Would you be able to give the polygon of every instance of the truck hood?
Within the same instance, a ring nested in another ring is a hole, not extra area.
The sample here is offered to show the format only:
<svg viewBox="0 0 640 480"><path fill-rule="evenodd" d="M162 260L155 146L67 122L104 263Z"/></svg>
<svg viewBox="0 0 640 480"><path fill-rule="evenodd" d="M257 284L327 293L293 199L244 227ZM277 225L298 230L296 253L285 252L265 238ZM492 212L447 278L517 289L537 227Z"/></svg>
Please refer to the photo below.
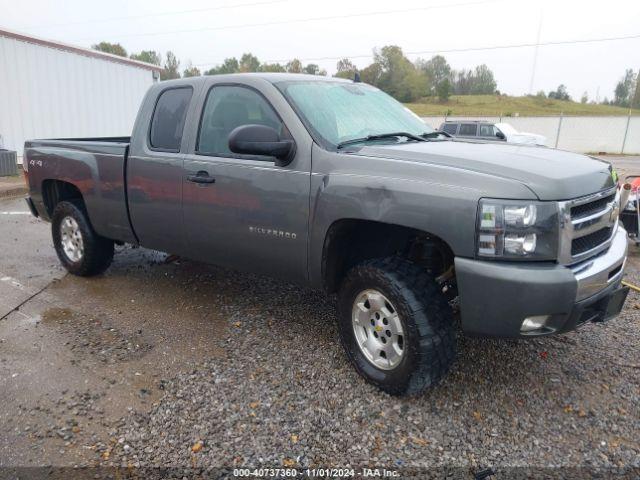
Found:
<svg viewBox="0 0 640 480"><path fill-rule="evenodd" d="M614 182L608 163L584 155L542 147L499 143L470 142L454 140L446 141L410 142L388 145L367 145L358 150L357 154L372 157L393 159L462 169L514 180L523 183L535 193L540 200L564 200L584 196L613 186Z"/></svg>

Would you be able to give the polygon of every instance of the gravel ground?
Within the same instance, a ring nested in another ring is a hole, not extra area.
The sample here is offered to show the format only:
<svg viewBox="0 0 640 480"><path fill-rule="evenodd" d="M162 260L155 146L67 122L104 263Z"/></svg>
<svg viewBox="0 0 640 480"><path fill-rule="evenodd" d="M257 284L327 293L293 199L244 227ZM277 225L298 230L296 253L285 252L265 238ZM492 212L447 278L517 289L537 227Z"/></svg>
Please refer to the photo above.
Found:
<svg viewBox="0 0 640 480"><path fill-rule="evenodd" d="M415 478L471 478L469 474L490 466L499 474L491 480L519 478L614 478L640 479L640 295L632 291L621 316L606 324L591 324L566 335L529 341L495 341L458 337L458 359L449 375L438 387L413 398L393 398L366 384L349 365L337 339L334 299L280 282L187 261L166 261L166 255L142 249L123 249L106 275L92 280L63 275L47 245L49 225L16 215L0 236L18 261L0 257L0 271L17 278L32 291L6 290L34 296L0 323L0 478L35 478L40 471L26 470L15 476L6 468L19 465L90 466L89 477L136 478L192 478L196 472L220 477L222 467L372 467L396 469L406 476L415 469ZM626 279L640 286L638 247L632 245ZM78 478L78 471L61 470L59 478ZM140 470L160 466L169 470Z"/></svg>
<svg viewBox="0 0 640 480"><path fill-rule="evenodd" d="M348 365L338 343L332 302L317 294L249 276L229 276L236 290L253 285L257 305L269 305L263 312L255 313L247 296L237 297L226 305L229 325L228 335L222 339L227 358L201 362L196 368L164 381L165 396L146 414L129 415L111 434L113 441L102 448L102 460L106 465L219 467L248 466L292 466L301 467L374 465L392 468L461 467L474 471L486 466L505 469L511 467L580 467L591 468L640 467L640 360L638 354L640 318L640 298L632 292L623 315L609 324L592 324L565 336L524 342L458 339L459 359L449 377L440 386L415 398L401 399L391 397L364 383ZM634 268L628 279L640 283L640 278ZM566 479L569 470L557 470Z"/></svg>

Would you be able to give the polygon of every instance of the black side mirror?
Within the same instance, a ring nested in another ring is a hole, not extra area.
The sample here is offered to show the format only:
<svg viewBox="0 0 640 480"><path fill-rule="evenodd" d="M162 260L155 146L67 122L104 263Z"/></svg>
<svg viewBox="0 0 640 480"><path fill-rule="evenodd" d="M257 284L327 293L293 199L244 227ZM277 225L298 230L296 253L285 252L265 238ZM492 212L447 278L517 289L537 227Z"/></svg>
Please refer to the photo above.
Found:
<svg viewBox="0 0 640 480"><path fill-rule="evenodd" d="M276 130L268 126L255 124L246 124L238 127L231 131L228 138L228 144L231 152L242 154L271 156L280 160L279 164L283 165L289 162L293 157L295 143L291 140L282 140Z"/></svg>
<svg viewBox="0 0 640 480"><path fill-rule="evenodd" d="M506 138L505 134L503 132L499 131L497 131L495 135L496 135L496 137L502 140L505 140Z"/></svg>

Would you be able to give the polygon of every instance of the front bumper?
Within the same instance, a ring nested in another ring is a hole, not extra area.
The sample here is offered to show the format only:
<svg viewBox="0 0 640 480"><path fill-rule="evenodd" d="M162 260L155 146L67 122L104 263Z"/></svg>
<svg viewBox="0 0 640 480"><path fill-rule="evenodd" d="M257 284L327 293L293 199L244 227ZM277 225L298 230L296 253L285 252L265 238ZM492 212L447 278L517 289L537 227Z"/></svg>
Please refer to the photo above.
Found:
<svg viewBox="0 0 640 480"><path fill-rule="evenodd" d="M627 251L627 235L625 230L619 227L608 250L579 264L570 267L554 264L545 264L481 261L456 257L455 264L463 331L471 336L520 338L531 336L566 332L590 321L603 321L620 310L609 304L623 302L626 292L619 292ZM523 332L522 326L524 319L544 317L544 329Z"/></svg>

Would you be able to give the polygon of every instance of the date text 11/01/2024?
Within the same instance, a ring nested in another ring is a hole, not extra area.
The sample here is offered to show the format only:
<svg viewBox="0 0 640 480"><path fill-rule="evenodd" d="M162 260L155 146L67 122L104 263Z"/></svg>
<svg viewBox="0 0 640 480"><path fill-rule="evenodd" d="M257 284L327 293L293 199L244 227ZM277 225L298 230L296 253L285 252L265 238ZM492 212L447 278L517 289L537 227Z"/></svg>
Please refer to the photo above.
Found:
<svg viewBox="0 0 640 480"><path fill-rule="evenodd" d="M305 469L285 468L258 468L256 469L234 469L233 473L234 477L278 478L294 478L298 477L307 478L351 478L355 477L370 478L399 478L400 475L398 471L384 468L363 468L358 470L347 468L309 468Z"/></svg>

